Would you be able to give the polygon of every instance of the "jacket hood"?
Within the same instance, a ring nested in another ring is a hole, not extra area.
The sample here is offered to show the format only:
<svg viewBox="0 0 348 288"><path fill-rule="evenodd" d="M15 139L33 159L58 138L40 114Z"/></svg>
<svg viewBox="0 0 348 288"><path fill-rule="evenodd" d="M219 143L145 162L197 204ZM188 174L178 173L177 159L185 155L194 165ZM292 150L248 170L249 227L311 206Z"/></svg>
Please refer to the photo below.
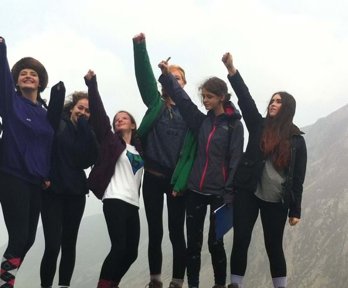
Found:
<svg viewBox="0 0 348 288"><path fill-rule="evenodd" d="M224 104L224 106L225 114L229 117L230 117L234 119L241 119L242 117L241 113L239 111L234 104L230 101L229 101Z"/></svg>
<svg viewBox="0 0 348 288"><path fill-rule="evenodd" d="M242 116L238 109L235 106L231 101L229 101L224 104L224 108L225 114L222 114L226 117L233 119L238 119L238 120L242 118ZM208 111L207 115L211 117L215 117L214 113L211 109L210 111Z"/></svg>

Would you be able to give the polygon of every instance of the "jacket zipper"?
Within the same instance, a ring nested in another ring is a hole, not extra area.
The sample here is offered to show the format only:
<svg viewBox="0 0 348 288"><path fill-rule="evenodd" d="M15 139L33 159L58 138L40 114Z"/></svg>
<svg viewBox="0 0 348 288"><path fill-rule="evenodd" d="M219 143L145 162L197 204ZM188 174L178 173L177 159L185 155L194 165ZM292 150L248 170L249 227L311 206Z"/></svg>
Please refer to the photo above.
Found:
<svg viewBox="0 0 348 288"><path fill-rule="evenodd" d="M215 132L216 128L215 123L214 126L212 130L209 134L207 143L206 148L206 160L203 171L200 182L199 187L200 191L202 191L203 185L205 179L208 166L209 162L208 160L209 150L210 143L213 136Z"/></svg>

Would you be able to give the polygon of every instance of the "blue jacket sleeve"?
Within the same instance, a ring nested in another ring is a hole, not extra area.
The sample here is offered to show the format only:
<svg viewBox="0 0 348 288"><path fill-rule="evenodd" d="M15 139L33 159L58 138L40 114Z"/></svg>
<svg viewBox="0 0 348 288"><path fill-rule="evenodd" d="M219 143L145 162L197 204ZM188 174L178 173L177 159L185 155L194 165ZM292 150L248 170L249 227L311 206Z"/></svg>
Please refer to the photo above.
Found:
<svg viewBox="0 0 348 288"><path fill-rule="evenodd" d="M198 108L192 101L188 95L175 78L171 73L165 75L163 74L160 76L159 81L168 94L179 108L181 114L187 124L189 128L197 134L200 127L202 123L207 116L198 109Z"/></svg>
<svg viewBox="0 0 348 288"><path fill-rule="evenodd" d="M7 50L5 42L5 40L3 40L0 44L0 116L2 117L6 117L6 115L10 109L12 102L12 100L15 95L15 86L9 66L7 58Z"/></svg>
<svg viewBox="0 0 348 288"><path fill-rule="evenodd" d="M54 131L57 131L59 126L60 121L63 109L65 96L65 88L64 83L60 81L55 85L51 88L50 99L47 113L47 117Z"/></svg>

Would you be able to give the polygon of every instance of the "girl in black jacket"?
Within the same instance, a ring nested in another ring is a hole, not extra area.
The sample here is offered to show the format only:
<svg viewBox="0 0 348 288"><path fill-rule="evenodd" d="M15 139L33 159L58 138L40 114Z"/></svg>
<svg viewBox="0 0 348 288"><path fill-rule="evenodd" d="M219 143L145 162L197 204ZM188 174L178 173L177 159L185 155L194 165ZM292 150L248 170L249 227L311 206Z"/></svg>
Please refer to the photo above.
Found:
<svg viewBox="0 0 348 288"><path fill-rule="evenodd" d="M198 143L196 156L194 160L193 167L188 180L188 191L186 197L187 214L186 218L187 234L187 271L189 288L199 287L199 278L204 221L208 206L210 206L210 223L208 240L209 252L211 253L215 282L214 288L225 287L226 277L226 257L223 240L216 238L214 211L224 203L230 204L233 197L232 185L234 174L243 150L243 127L240 120L241 116L229 100L230 96L225 82L217 77L211 77L202 84L200 88L203 103L207 111L207 115L201 112L186 93L179 85L177 80L168 72L168 63L164 61L159 64L162 74L159 80L163 88L173 98L189 128L196 134Z"/></svg>
<svg viewBox="0 0 348 288"><path fill-rule="evenodd" d="M53 280L56 270L57 257L61 249L61 258L59 268L59 285L63 287L68 287L74 270L76 249L76 243L80 224L85 207L86 199L86 195L88 191L86 175L84 170L93 165L96 160L98 152L98 147L95 135L88 121L90 115L88 95L86 92L76 92L71 95L71 100L65 104L63 116L59 124L55 128L55 137L53 145L52 162L50 177L51 184L48 190L43 194L42 203L42 212L41 214L45 239L45 251L42 259L40 271L41 283L41 287L52 287Z"/></svg>
<svg viewBox="0 0 348 288"><path fill-rule="evenodd" d="M280 288L286 287L287 281L286 263L282 246L284 227L289 214L289 224L293 226L300 222L301 212L301 201L306 168L307 155L305 142L301 131L292 123L295 112L296 104L294 97L286 92L278 92L273 94L269 103L266 118L261 116L242 78L234 66L231 54L227 53L221 58L228 71L228 78L238 98L238 104L241 109L249 134L249 140L246 150L235 175L234 184L236 191L234 206L234 232L233 247L231 257L231 284L227 287L232 288L241 287L247 264L247 253L254 225L260 212L264 235L266 249L270 263L270 267L274 288Z"/></svg>

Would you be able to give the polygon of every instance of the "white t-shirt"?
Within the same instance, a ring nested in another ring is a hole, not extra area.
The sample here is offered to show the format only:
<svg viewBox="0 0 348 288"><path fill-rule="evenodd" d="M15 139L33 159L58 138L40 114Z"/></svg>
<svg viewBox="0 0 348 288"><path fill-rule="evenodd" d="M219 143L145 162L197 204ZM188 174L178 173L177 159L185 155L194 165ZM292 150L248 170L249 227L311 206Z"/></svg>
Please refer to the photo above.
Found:
<svg viewBox="0 0 348 288"><path fill-rule="evenodd" d="M144 162L143 160L134 146L127 144L126 149L122 153L116 163L115 173L112 177L108 186L104 194L103 199L119 199L136 206L139 207L139 198L140 188L143 171Z"/></svg>

